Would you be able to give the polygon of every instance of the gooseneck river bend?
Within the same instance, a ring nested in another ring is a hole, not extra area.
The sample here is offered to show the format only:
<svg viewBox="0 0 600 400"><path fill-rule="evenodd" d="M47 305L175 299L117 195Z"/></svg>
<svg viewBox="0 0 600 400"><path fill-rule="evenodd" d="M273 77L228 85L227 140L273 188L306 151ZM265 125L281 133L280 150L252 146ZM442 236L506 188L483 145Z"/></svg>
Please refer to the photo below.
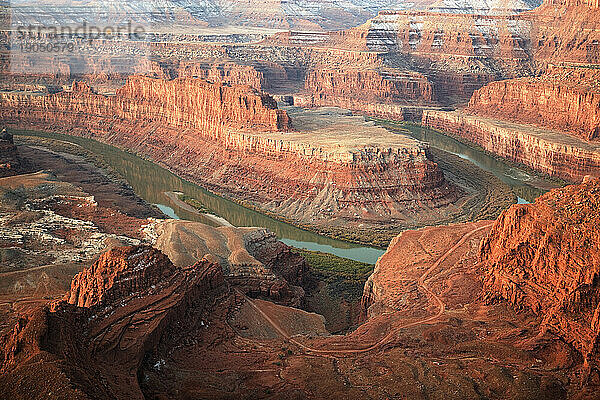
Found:
<svg viewBox="0 0 600 400"><path fill-rule="evenodd" d="M323 252L358 261L374 264L383 253L383 249L363 246L333 239L298 228L242 206L234 202L211 193L199 186L183 179L158 165L135 155L106 144L88 138L38 131L18 131L14 134L53 139L73 143L100 156L131 185L136 194L148 202L156 205L166 214L171 217L192 220L214 225L214 221L198 214L187 211L168 199L164 192L181 192L200 201L213 213L223 218L235 226L264 227L274 232L282 242L294 247ZM428 143L433 147L452 153L495 175L510 186L519 198L519 202L531 201L545 190L536 186L536 179L530 174L469 146L440 133L413 124L403 124L400 132L411 136Z"/></svg>

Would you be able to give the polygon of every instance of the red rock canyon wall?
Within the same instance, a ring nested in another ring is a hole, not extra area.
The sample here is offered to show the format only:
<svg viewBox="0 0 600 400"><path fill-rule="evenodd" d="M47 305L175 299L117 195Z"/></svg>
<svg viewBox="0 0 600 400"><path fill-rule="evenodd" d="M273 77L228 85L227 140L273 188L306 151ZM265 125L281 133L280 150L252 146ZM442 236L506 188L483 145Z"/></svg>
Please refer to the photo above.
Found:
<svg viewBox="0 0 600 400"><path fill-rule="evenodd" d="M559 132L533 128L525 125L520 125L467 114L460 112L449 112L428 110L423 113L422 123L431 128L445 131L476 144L488 151L514 162L520 163L547 174L575 182L579 181L586 175L600 176L600 152L599 147L576 138Z"/></svg>
<svg viewBox="0 0 600 400"><path fill-rule="evenodd" d="M474 92L466 112L528 124L536 125L568 132L586 140L592 140L600 138L600 89L598 85L600 81L600 72L595 69L590 69L581 67L565 68L553 67L547 73L539 77L508 80L494 82Z"/></svg>
<svg viewBox="0 0 600 400"><path fill-rule="evenodd" d="M588 362L597 361L600 330L600 234L598 226L600 205L600 179L586 179L582 184L554 190L541 197L533 205L515 205L501 215L495 223L489 235L481 244L480 256L487 270L485 288L490 299L504 299L516 308L530 310L542 318L542 328L557 333L577 348Z"/></svg>

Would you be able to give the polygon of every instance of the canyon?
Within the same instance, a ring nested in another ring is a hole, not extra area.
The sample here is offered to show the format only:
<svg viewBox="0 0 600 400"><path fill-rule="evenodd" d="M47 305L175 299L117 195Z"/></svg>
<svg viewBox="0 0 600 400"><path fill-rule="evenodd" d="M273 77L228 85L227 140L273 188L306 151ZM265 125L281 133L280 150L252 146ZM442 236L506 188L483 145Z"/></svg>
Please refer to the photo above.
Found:
<svg viewBox="0 0 600 400"><path fill-rule="evenodd" d="M423 116L423 125L451 133L457 137L476 144L489 152L553 176L574 182L580 181L587 175L600 176L600 147L596 144L588 142L559 131L552 130L469 114L462 111L445 112L447 111L425 110Z"/></svg>
<svg viewBox="0 0 600 400"><path fill-rule="evenodd" d="M302 287L307 285L307 266L303 258L294 253L267 230L255 228L217 228L189 221L166 221L164 214L135 195L132 189L126 182L89 162L83 156L51 150L43 144L32 146L18 146L18 153L31 169L39 171L0 178L0 251L2 284L0 290L0 330L4 330L22 312L63 294L73 276L106 250L125 245L153 244L168 253L178 265L190 265L206 256L226 272L223 277L233 283L242 292L264 297L281 303L299 305L305 295ZM74 146L69 150L75 152L81 150ZM189 256L183 249L189 249ZM181 261L189 260L190 264Z"/></svg>
<svg viewBox="0 0 600 400"><path fill-rule="evenodd" d="M224 1L207 0L199 2L183 0L149 1L133 1L117 6L107 0L95 0L80 4L70 4L66 6L58 1L47 1L41 4L25 0L11 1L11 17L15 24L24 25L49 25L55 22L65 25L74 25L83 21L98 24L108 21L114 24L123 25L130 21L159 30L192 30L209 27L222 27L226 28L245 27L249 29L260 27L280 29L300 29L316 31L342 29L358 25L379 11L393 8L404 9L414 8L421 9L433 8L443 12L513 13L530 9L538 5L537 1L527 0L514 1L510 3L466 1L462 3L425 0L413 3L382 0L367 2L359 0L339 1L303 1L295 0L289 1L271 0L267 2L250 1L243 3L230 0Z"/></svg>
<svg viewBox="0 0 600 400"><path fill-rule="evenodd" d="M110 5L100 0L87 2L85 7L17 2L0 27L0 144L0 397L19 399L189 399L193 398L286 399L442 398L469 399L596 399L600 385L599 341L600 333L600 93L600 5L597 0L440 1L392 2L387 0L230 2L167 0ZM87 19L118 25L129 18L146 29L134 40L123 35L85 40L69 33L60 38L77 46L74 52L39 52L26 49L57 39L46 33L23 41L9 27L32 22L72 25ZM337 247L376 255L369 264L336 256ZM95 10L108 7L114 13L98 20ZM303 234L285 236L292 229Z"/></svg>
<svg viewBox="0 0 600 400"><path fill-rule="evenodd" d="M46 95L7 93L0 95L0 119L12 128L41 129L93 138L149 157L184 178L194 181L211 190L297 224L333 234L347 231L347 225L355 228L353 240L360 240L361 235L373 228L379 231L372 240L382 244L399 229L464 218L471 211L461 208L482 188L460 186L448 181L431 157L427 145L404 136L395 135L364 120L335 110L303 111L295 108L284 110L278 108L273 98L250 87L207 82L191 78L168 80L135 76L113 95L96 94L86 83L75 83L70 90Z"/></svg>
<svg viewBox="0 0 600 400"><path fill-rule="evenodd" d="M599 94L598 90L599 74L597 70L583 67L556 67L551 67L543 75L533 78L523 78L512 80L497 81L485 86L474 93L465 112L502 119L525 124L539 126L568 133L587 141L593 141L599 138Z"/></svg>
<svg viewBox="0 0 600 400"><path fill-rule="evenodd" d="M454 111L424 110L422 120L423 125L450 133L454 136L475 144L492 153L550 175L574 182L579 182L587 175L600 176L600 144L598 140L598 111L599 107L597 91L598 74L593 66L560 65L549 65L542 75L493 82L474 92L466 108Z"/></svg>

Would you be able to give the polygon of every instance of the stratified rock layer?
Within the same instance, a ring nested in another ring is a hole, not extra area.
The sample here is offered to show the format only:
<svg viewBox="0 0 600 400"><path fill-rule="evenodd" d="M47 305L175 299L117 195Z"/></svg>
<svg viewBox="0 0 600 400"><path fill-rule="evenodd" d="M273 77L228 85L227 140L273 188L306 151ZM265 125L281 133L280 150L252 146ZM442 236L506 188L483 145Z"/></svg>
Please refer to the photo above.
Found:
<svg viewBox="0 0 600 400"><path fill-rule="evenodd" d="M309 95L309 106L334 106L354 110L364 111L372 115L399 120L405 119L402 105L417 104L421 105L433 102L433 93L431 85L425 76L414 72L386 68L378 70L344 69L317 69L308 74L305 81L305 88Z"/></svg>
<svg viewBox="0 0 600 400"><path fill-rule="evenodd" d="M239 62L218 60L195 61L189 60L168 59L155 62L152 69L149 74L164 79L169 79L190 77L202 79L211 82L221 82L232 85L241 85L250 86L256 89L261 90L273 88L274 86L283 84L288 78L286 70L280 65L267 61L256 61L246 64Z"/></svg>
<svg viewBox="0 0 600 400"><path fill-rule="evenodd" d="M587 140L599 139L600 135L600 89L598 85L600 81L600 74L597 69L591 69L579 67L571 68L560 68L554 67L542 76L533 78L524 78L494 82L475 92L470 101L467 111L471 113L523 123L541 126L568 132Z"/></svg>
<svg viewBox="0 0 600 400"><path fill-rule="evenodd" d="M287 112L277 109L274 100L247 87L228 86L191 79L178 79L170 81L133 76L115 96L97 95L83 85L75 86L73 91L41 96L22 94L3 94L0 98L0 118L14 126L49 130L90 137L148 156L182 176L202 184L212 190L239 200L251 201L261 208L302 224L327 227L350 223L388 228L394 225L410 226L431 223L446 217L458 207L453 202L462 194L454 187L449 185L437 165L431 161L426 145L411 139L403 138L353 117L340 117L341 122L329 120L304 123L309 126L305 131L281 134L291 128Z"/></svg>
<svg viewBox="0 0 600 400"><path fill-rule="evenodd" d="M304 293L301 287L308 273L308 266L301 256L291 252L291 248L279 241L274 233L262 228L213 227L197 222L177 220L166 220L147 225L145 229L154 246L166 254L175 265L180 267L191 265L205 258L221 265L228 282L245 293L266 298L293 306L299 306Z"/></svg>
<svg viewBox="0 0 600 400"><path fill-rule="evenodd" d="M482 147L486 150L515 162L521 163L541 172L575 182L581 181L585 175L600 176L600 147L594 144L560 132L473 115L457 111L451 112L428 110L423 113L422 123L428 127L445 131L474 143Z"/></svg>
<svg viewBox="0 0 600 400"><path fill-rule="evenodd" d="M386 11L359 27L344 32L331 34L328 42L331 46L340 47L350 51L379 52L379 62L389 67L414 70L427 77L433 89L432 99L443 104L467 102L473 91L495 79L527 75L532 72L531 55L528 37L528 33L531 29L531 22L515 16L501 16L404 11Z"/></svg>
<svg viewBox="0 0 600 400"><path fill-rule="evenodd" d="M514 205L499 217L488 236L481 244L480 256L487 270L485 285L489 297L505 299L516 308L531 310L543 319L542 328L555 332L574 345L590 363L596 364L600 331L600 230L598 224L600 220L600 180L586 178L582 184L554 190L541 197L533 205Z"/></svg>

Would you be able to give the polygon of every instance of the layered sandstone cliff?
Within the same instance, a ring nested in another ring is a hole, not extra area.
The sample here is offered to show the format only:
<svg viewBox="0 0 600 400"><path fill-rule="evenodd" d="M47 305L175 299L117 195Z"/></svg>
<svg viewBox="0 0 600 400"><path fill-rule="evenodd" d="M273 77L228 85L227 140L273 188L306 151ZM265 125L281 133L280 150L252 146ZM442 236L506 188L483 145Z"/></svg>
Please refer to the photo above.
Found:
<svg viewBox="0 0 600 400"><path fill-rule="evenodd" d="M383 68L375 70L351 69L325 69L312 70L305 79L305 89L308 93L308 105L317 106L333 106L366 112L372 115L394 119L405 119L403 113L403 106L412 104L423 105L432 103L434 97L431 85L425 76L411 71L405 71L389 68Z"/></svg>
<svg viewBox="0 0 600 400"><path fill-rule="evenodd" d="M207 302L211 293L223 285L223 277L220 266L203 261L186 268L175 267L164 254L147 246L116 248L106 253L89 269L77 275L73 280L71 289L64 300L22 316L12 332L2 338L2 392L14 398L43 398L56 395L72 398L106 398L143 399L136 373L147 352L157 345L165 331L184 320L190 306ZM15 378L38 390L28 394L8 383ZM44 368L44 375L40 375L38 370L29 367L39 362Z"/></svg>
<svg viewBox="0 0 600 400"><path fill-rule="evenodd" d="M542 328L559 334L579 350L587 362L595 366L598 358L598 346L600 335L600 234L598 226L600 205L600 179L586 178L582 184L554 190L541 197L533 205L514 205L499 217L488 236L481 244L480 257L486 268L485 288L490 298L506 300L516 308L530 310L542 319Z"/></svg>
<svg viewBox="0 0 600 400"><path fill-rule="evenodd" d="M515 16L502 16L455 14L423 12L386 11L359 27L343 32L331 34L327 42L331 46L343 48L352 51L378 52L384 64L388 66L401 66L425 75L433 87L434 99L444 104L461 103L466 102L474 90L500 77L511 77L529 75L533 69L531 63L532 57L529 38L532 22Z"/></svg>
<svg viewBox="0 0 600 400"><path fill-rule="evenodd" d="M596 0L551 0L545 2L538 8L522 15L522 19L531 21L532 25L531 36L531 44L534 57L537 63L543 66L549 63L558 63L565 62L579 65L600 64L600 9Z"/></svg>
<svg viewBox="0 0 600 400"><path fill-rule="evenodd" d="M165 59L167 60L154 62L152 70L148 74L164 79L169 79L193 77L212 82L220 82L232 85L239 85L250 86L256 89L260 90L276 88L284 84L288 77L285 68L278 64L264 60L245 63L241 62L206 59L198 61L191 60Z"/></svg>
<svg viewBox="0 0 600 400"><path fill-rule="evenodd" d="M17 121L27 118L32 122L55 124L65 121L82 126L93 123L97 124L99 119L110 125L125 121L138 121L157 122L175 127L199 129L213 135L220 135L228 128L244 129L251 128L262 130L285 130L290 128L290 122L285 112L277 109L275 101L270 97L245 86L227 86L220 83L213 84L197 79L177 79L172 81L136 76L129 78L124 86L113 96L95 94L88 85L78 82L74 83L71 91L65 91L45 96L24 96L9 94L2 94L3 111L2 119Z"/></svg>
<svg viewBox="0 0 600 400"><path fill-rule="evenodd" d="M591 69L583 67L553 67L542 76L531 78L524 78L494 82L475 92L472 97L466 110L471 113L564 131L575 135L586 140L592 140L600 138L600 89L598 85L600 81L600 72L596 69Z"/></svg>
<svg viewBox="0 0 600 400"><path fill-rule="evenodd" d="M480 146L484 149L514 162L520 163L539 171L574 182L580 181L586 175L600 176L600 146L557 131L539 128L468 114L459 111L449 112L428 110L423 113L422 123L426 126L448 132L462 139L467 140Z"/></svg>
<svg viewBox="0 0 600 400"><path fill-rule="evenodd" d="M441 171L429 156L427 146L414 140L400 137L366 122L362 117L311 114L299 119L302 130L281 134L290 128L290 119L285 111L277 109L273 99L246 87L232 87L191 79L161 80L134 76L114 97L95 94L83 88L45 96L21 94L3 94L0 99L0 119L15 126L44 129L90 137L148 156L182 176L238 200L250 201L260 208L304 225L320 227L340 227L347 224L382 227L409 226L432 223L459 211L460 204L453 204L462 193L446 182Z"/></svg>
<svg viewBox="0 0 600 400"><path fill-rule="evenodd" d="M341 48L352 54L368 53L377 55L377 60L365 65L370 69L382 66L413 70L426 76L433 86L436 100L444 104L465 104L473 92L489 82L502 79L530 76L550 63L563 62L582 64L598 64L600 31L598 26L599 12L593 1L555 1L545 3L542 7L526 13L501 15L487 15L480 13L444 13L428 11L383 11L363 25L349 30L327 34L279 36L282 44L289 46Z"/></svg>

